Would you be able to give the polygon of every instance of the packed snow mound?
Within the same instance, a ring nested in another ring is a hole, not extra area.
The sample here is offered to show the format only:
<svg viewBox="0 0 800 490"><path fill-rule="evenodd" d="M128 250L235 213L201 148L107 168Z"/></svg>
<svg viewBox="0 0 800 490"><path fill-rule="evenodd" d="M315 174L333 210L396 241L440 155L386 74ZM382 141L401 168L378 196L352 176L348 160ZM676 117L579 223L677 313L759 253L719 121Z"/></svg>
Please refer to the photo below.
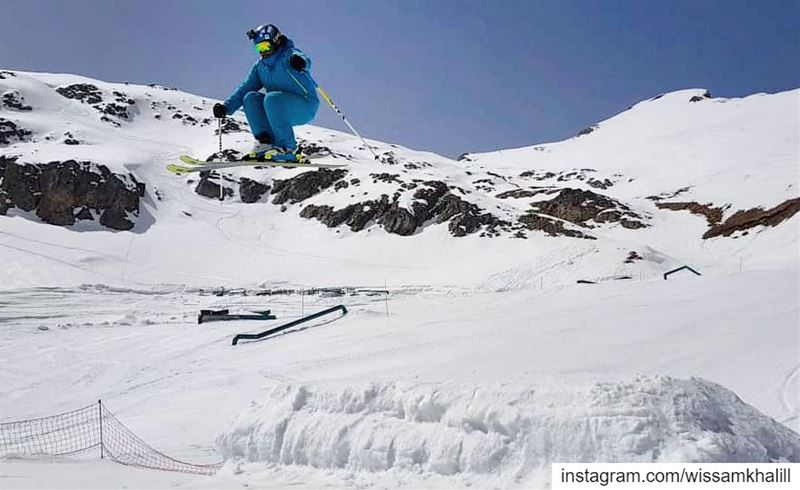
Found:
<svg viewBox="0 0 800 490"><path fill-rule="evenodd" d="M662 377L640 377L631 382L585 386L512 387L508 386L416 385L393 382L346 387L295 385L282 385L237 417L217 441L226 461L294 465L373 472L396 470L447 475L492 475L519 481L555 462L751 462L800 461L800 436L740 400L734 393L717 384L696 378L685 380Z"/></svg>

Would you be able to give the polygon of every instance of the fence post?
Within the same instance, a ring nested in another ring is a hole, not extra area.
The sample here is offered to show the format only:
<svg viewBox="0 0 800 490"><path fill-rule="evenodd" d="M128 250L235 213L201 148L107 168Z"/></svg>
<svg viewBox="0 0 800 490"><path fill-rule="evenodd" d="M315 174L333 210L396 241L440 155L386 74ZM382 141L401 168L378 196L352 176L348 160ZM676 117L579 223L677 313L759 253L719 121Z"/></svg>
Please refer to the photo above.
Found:
<svg viewBox="0 0 800 490"><path fill-rule="evenodd" d="M104 458L103 437L103 432L102 409L102 404L101 400L98 400L99 427L100 437L100 458L102 459Z"/></svg>

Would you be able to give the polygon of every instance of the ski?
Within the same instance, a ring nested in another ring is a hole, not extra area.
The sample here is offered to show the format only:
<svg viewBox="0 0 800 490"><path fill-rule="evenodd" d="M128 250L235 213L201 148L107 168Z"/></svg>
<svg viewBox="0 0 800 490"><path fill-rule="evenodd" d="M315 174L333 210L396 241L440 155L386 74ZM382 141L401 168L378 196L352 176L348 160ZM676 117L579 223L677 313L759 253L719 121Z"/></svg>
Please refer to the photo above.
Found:
<svg viewBox="0 0 800 490"><path fill-rule="evenodd" d="M218 161L182 164L170 164L166 166L167 170L172 173L179 174L208 171L220 169L242 167L272 167L295 168L338 168L345 167L345 164L335 164L308 162L284 162L267 160L265 161L246 161L226 162Z"/></svg>

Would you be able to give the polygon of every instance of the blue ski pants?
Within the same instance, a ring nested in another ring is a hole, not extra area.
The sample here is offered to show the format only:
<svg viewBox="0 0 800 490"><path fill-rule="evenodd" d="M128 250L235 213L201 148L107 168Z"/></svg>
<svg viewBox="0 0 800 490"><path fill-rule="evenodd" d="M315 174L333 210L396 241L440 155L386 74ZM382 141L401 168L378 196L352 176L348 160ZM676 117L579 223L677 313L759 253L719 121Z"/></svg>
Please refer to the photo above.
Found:
<svg viewBox="0 0 800 490"><path fill-rule="evenodd" d="M313 119L319 106L319 100L315 98L306 98L292 93L277 91L266 93L252 91L245 95L243 101L243 107L252 132L257 139L266 140L274 145L290 149L296 149L297 143L294 135L293 126L308 123Z"/></svg>

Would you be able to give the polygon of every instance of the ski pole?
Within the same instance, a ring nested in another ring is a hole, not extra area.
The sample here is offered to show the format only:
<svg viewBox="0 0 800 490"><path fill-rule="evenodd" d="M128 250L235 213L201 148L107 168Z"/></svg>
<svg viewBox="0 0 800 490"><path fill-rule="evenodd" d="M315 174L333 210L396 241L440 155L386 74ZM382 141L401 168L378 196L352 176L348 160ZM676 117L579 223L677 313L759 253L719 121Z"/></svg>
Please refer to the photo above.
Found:
<svg viewBox="0 0 800 490"><path fill-rule="evenodd" d="M223 122L223 118L218 118L218 128L219 146L219 150L218 157L221 161L223 157L222 153L223 147L222 136ZM223 185L222 172L221 169L218 173L219 177L220 197L219 195L221 206L224 199L223 192Z"/></svg>
<svg viewBox="0 0 800 490"><path fill-rule="evenodd" d="M380 160L378 156L374 150L358 132L350 123L345 116L342 111L338 108L329 95L322 87L318 86L317 90L320 95L333 110L342 118L345 123L354 134L359 138L360 138L365 145L370 151L373 155L376 160Z"/></svg>

